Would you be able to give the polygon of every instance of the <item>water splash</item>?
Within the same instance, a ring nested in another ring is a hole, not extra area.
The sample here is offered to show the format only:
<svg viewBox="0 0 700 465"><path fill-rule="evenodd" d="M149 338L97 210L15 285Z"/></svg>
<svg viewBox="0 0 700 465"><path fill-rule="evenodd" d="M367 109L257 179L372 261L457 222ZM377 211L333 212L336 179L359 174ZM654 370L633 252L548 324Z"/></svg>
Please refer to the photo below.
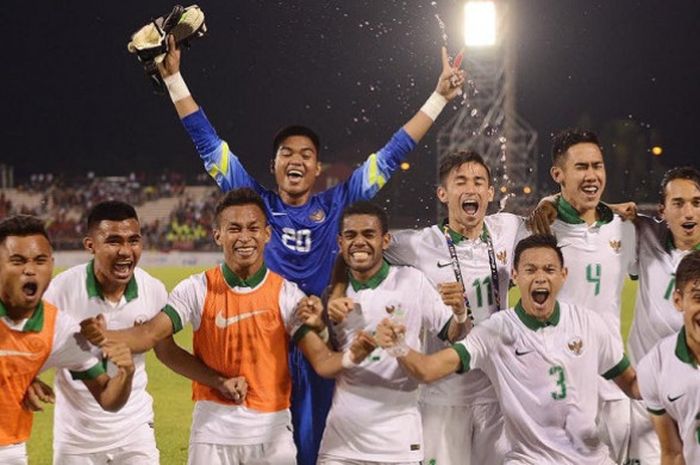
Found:
<svg viewBox="0 0 700 465"><path fill-rule="evenodd" d="M445 24L442 20L438 14L434 15L438 23L439 27L441 31L441 35L443 43L444 46L447 47L448 38Z"/></svg>
<svg viewBox="0 0 700 465"><path fill-rule="evenodd" d="M509 193L505 195L499 200L499 208L498 213L500 213L505 210L507 202L511 197L515 197L517 195L514 193Z"/></svg>

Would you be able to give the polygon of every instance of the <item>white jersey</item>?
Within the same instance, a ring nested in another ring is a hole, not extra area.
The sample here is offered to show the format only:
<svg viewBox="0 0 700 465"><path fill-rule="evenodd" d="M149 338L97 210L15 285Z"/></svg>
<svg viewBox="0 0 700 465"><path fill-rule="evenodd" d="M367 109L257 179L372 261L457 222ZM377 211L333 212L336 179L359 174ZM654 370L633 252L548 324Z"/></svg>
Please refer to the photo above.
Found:
<svg viewBox="0 0 700 465"><path fill-rule="evenodd" d="M529 234L523 218L507 213L499 213L485 217L484 235L473 241L459 237L453 237L468 300L477 325L499 310L507 308L508 293L514 248L518 241ZM450 255L442 226L434 225L420 230L404 230L393 234L391 243L384 255L389 262L400 265L409 265L420 269L428 278L434 287L441 283L455 281ZM464 376L452 375L442 380L423 387L421 391L421 402L430 405L469 405L498 402L495 392L488 379L481 371L475 370ZM499 282L498 286L501 304L501 309L497 308L494 295L486 234L490 235L493 246ZM434 353L447 347L446 342L434 337L426 337L424 349L425 353Z"/></svg>
<svg viewBox="0 0 700 465"><path fill-rule="evenodd" d="M289 409L273 412L262 412L243 406L235 406L204 400L197 400L194 406L190 443L201 443L227 445L244 445L259 444L272 441L291 425L291 414ZM199 329L207 295L207 278L205 272L193 275L179 283L172 291L169 297L166 312L172 319L172 312L176 312L179 325L190 324L195 332ZM303 325L294 315L296 305L306 295L293 283L284 279L279 296L279 306L286 331L292 338ZM264 286L271 272L265 268L260 279L249 283L252 287L233 285L227 281L227 286L236 293L243 294L254 292ZM288 370L287 364L279 369ZM288 344L287 340L279 343Z"/></svg>
<svg viewBox="0 0 700 465"><path fill-rule="evenodd" d="M66 453L92 453L119 447L128 439L129 434L145 424L153 421L152 397L146 392L147 378L145 367L145 354L133 354L135 369L130 397L127 403L117 412L107 412L103 410L83 383L72 379L67 369L56 372L56 402L54 426L54 441L61 444L62 451ZM79 321L103 313L108 330L116 330L129 328L146 322L156 315L166 304L167 292L163 284L138 267L134 269L134 274L119 302L115 304L104 299L94 274L93 261L67 269L54 278L44 296L46 300ZM110 376L116 375L116 367L108 362L107 371ZM92 353L97 357L101 357L100 348L91 346Z"/></svg>
<svg viewBox="0 0 700 465"><path fill-rule="evenodd" d="M690 252L676 249L673 245L670 232L665 222L658 222L651 218L640 216L636 221L638 237L639 283L636 299L634 318L628 342L631 357L634 362L641 360L661 339L677 333L683 325L683 315L675 309L672 298L675 287L675 271L682 258Z"/></svg>
<svg viewBox="0 0 700 465"><path fill-rule="evenodd" d="M319 453L321 457L376 462L417 462L423 460L423 446L420 414L418 410L418 383L401 368L397 360L381 348L377 348L356 368L343 371L337 379L333 399ZM378 274L362 285L352 281L346 295L355 302L355 307L343 322L333 327L334 336L341 350L348 350L358 330L372 333L379 322L388 317L387 308L394 308L393 318L399 318L406 327L405 342L409 347L419 347L422 328L434 334L441 333L445 335L452 315L451 308L445 305L426 277L418 270L408 267L390 267L385 262Z"/></svg>
<svg viewBox="0 0 700 465"><path fill-rule="evenodd" d="M687 465L700 463L700 372L693 356L687 345L684 327L677 334L666 337L649 351L640 362L637 369L639 388L645 404L651 414L660 415L666 413L676 422L683 445L683 456Z"/></svg>
<svg viewBox="0 0 700 465"><path fill-rule="evenodd" d="M622 343L620 316L621 312L621 294L627 274L637 275L636 248L636 231L632 222L624 221L603 204L598 207L601 220L590 226L578 218L578 213L561 197L558 202L558 219L551 225L552 232L556 237L564 257L564 264L568 271L568 276L558 295L559 301L577 304L595 311L607 322L609 330L615 335L622 348ZM601 397L605 400L625 399L625 395L617 386L601 381Z"/></svg>
<svg viewBox="0 0 700 465"><path fill-rule="evenodd" d="M607 328L607 322L590 310L560 302L547 322L542 322L527 315L519 302L514 309L500 312L473 329L464 340L453 346L460 356L464 371L476 368L483 370L494 385L504 414L506 435L512 447L506 455L505 463L529 463L541 465L599 465L607 462L607 448L599 441L595 423L598 393L597 384L590 382L600 375L610 379L624 371L629 365L620 345Z"/></svg>

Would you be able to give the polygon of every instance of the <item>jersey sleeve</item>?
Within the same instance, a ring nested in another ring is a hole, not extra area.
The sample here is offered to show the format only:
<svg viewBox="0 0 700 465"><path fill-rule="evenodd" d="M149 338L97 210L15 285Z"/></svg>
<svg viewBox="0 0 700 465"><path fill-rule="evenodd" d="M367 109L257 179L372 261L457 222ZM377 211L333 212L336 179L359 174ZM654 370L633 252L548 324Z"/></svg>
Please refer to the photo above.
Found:
<svg viewBox="0 0 700 465"><path fill-rule="evenodd" d="M587 312L592 329L596 333L598 356L598 373L607 379L612 379L616 377L626 370L631 365L623 350L623 346L620 338L616 336L613 329L597 314L590 310L582 309L582 311Z"/></svg>
<svg viewBox="0 0 700 465"><path fill-rule="evenodd" d="M492 321L486 320L478 326L474 327L464 339L454 344L452 347L458 354L461 362L461 366L457 373L464 373L474 369L483 369L489 355L490 329Z"/></svg>
<svg viewBox="0 0 700 465"><path fill-rule="evenodd" d="M281 289L279 299L279 304L286 331L296 342L311 329L306 326L296 317L295 312L298 302L306 296L295 283L285 280Z"/></svg>
<svg viewBox="0 0 700 465"><path fill-rule="evenodd" d="M409 230L401 230L391 235L391 240L388 248L384 253L384 257L391 265L408 266L415 266L417 259L417 253L413 239L415 236L415 231Z"/></svg>
<svg viewBox="0 0 700 465"><path fill-rule="evenodd" d="M665 409L662 403L658 388L657 379L657 375L660 370L658 362L658 350L656 348L642 358L637 368L637 377L640 393L645 406L649 412L655 415L661 415L665 413Z"/></svg>
<svg viewBox="0 0 700 465"><path fill-rule="evenodd" d="M392 137L384 147L377 152L370 155L352 174L346 183L348 191L348 199L350 204L361 200L368 200L375 196L395 172L408 153L415 148L416 143L402 127Z"/></svg>
<svg viewBox="0 0 700 465"><path fill-rule="evenodd" d="M178 284L172 291L163 310L171 320L173 327L173 333L180 331L186 323L190 323L195 331L199 328L207 286L206 277L205 273L201 273L196 275L191 276Z"/></svg>
<svg viewBox="0 0 700 465"><path fill-rule="evenodd" d="M244 168L237 157L231 152L226 141L221 140L201 108L195 112L183 118L182 123L193 142L208 174L212 177L223 192L227 192L233 189L245 187L251 188L262 195L267 190L254 179Z"/></svg>
<svg viewBox="0 0 700 465"><path fill-rule="evenodd" d="M416 270L419 275L419 282L417 288L419 299L419 305L422 310L423 328L433 335L436 335L443 340L447 340L447 331L453 314L451 308L443 303L441 296L436 289L432 287L423 273Z"/></svg>
<svg viewBox="0 0 700 465"><path fill-rule="evenodd" d="M49 368L69 369L74 379L93 379L106 372L101 361L90 352L90 345L80 334L80 325L64 311L59 311L56 318L54 339L51 354L42 367L42 371Z"/></svg>

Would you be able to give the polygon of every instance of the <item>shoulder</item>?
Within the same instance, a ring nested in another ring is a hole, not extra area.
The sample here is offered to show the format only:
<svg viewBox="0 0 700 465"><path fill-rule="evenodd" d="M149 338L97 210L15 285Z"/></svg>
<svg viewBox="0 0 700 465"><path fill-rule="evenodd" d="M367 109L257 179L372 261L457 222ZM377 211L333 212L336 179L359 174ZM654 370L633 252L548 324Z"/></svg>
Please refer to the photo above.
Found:
<svg viewBox="0 0 700 465"><path fill-rule="evenodd" d="M392 243L400 246L411 245L415 245L427 242L434 243L439 242L442 237L443 237L437 225L432 226L420 229L404 229L391 231Z"/></svg>
<svg viewBox="0 0 700 465"><path fill-rule="evenodd" d="M172 293L173 294L185 293L197 290L201 290L206 289L208 281L207 271L193 274L181 281L173 288Z"/></svg>

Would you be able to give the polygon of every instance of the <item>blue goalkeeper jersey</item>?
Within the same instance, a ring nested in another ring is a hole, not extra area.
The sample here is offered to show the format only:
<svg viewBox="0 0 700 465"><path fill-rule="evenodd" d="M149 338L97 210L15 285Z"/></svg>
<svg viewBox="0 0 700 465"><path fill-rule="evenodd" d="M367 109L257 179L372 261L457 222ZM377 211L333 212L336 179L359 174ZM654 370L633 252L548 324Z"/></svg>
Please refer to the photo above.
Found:
<svg viewBox="0 0 700 465"><path fill-rule="evenodd" d="M269 268L297 284L306 294L320 295L328 284L338 250L337 238L338 230L338 221L345 207L357 201L371 199L381 189L416 143L403 129L398 130L385 146L376 153L371 154L352 174L348 180L311 197L304 206L291 206L284 203L276 191L266 189L250 176L238 159L229 149L228 144L220 138L200 107L198 111L182 119L183 124L192 139L208 173L213 177L223 192L242 187L252 188L262 197L267 209L266 213L272 228L272 238L265 250L265 261Z"/></svg>

